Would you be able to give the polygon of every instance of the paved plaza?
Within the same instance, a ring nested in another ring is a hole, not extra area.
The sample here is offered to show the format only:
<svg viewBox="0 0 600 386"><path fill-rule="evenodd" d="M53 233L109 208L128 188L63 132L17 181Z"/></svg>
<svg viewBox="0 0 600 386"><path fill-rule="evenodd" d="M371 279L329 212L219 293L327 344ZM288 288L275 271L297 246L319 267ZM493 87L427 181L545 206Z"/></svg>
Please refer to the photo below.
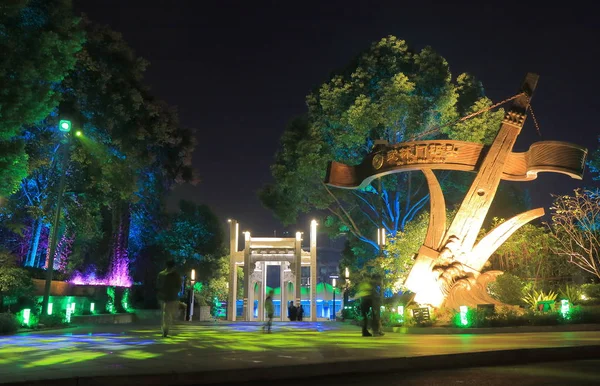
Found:
<svg viewBox="0 0 600 386"><path fill-rule="evenodd" d="M107 325L85 326L59 330L0 337L0 384L37 380L83 377L197 373L200 383L203 373L247 369L249 375L273 367L325 364L338 367L345 363L348 372L352 371L352 362L369 359L431 357L450 354L478 353L503 350L600 346L600 331L470 335L421 335L389 333L382 337L362 338L358 327L340 323L321 323L299 322L275 323L273 334L262 334L259 323L239 323L225 324L179 324L172 337L163 339L157 327L145 325Z"/></svg>

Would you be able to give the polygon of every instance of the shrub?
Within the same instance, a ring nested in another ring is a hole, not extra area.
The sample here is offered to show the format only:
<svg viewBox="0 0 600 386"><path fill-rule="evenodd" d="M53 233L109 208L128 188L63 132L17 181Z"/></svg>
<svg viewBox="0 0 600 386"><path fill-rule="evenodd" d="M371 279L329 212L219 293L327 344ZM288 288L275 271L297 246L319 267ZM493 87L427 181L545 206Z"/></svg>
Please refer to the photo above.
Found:
<svg viewBox="0 0 600 386"><path fill-rule="evenodd" d="M381 324L386 327L390 327L399 326L403 324L401 315L400 315L396 312L390 311L386 309L386 310L381 312Z"/></svg>
<svg viewBox="0 0 600 386"><path fill-rule="evenodd" d="M19 326L16 318L13 314L9 313L0 313L0 335L13 334L17 331Z"/></svg>
<svg viewBox="0 0 600 386"><path fill-rule="evenodd" d="M54 313L51 315L41 315L39 318L39 326L48 327L59 327L67 325L66 320L66 316L64 312L59 313Z"/></svg>
<svg viewBox="0 0 600 386"><path fill-rule="evenodd" d="M533 308L537 306L538 302L545 301L555 301L557 297L556 293L552 291L545 293L544 291L540 291L532 290L531 292L525 295L522 299L525 303Z"/></svg>
<svg viewBox="0 0 600 386"><path fill-rule="evenodd" d="M573 304L577 304L580 302L582 293L581 288L579 288L573 285L566 285L565 287L561 289L559 295L561 299L565 299L569 301L569 303Z"/></svg>
<svg viewBox="0 0 600 386"><path fill-rule="evenodd" d="M504 273L496 278L496 281L489 284L488 291L493 297L506 304L513 305L519 305L523 303L523 296L524 284L522 280L516 276L508 273Z"/></svg>
<svg viewBox="0 0 600 386"><path fill-rule="evenodd" d="M584 284L581 286L582 296L583 294L586 298L593 299L600 299L600 283L591 283L589 284Z"/></svg>

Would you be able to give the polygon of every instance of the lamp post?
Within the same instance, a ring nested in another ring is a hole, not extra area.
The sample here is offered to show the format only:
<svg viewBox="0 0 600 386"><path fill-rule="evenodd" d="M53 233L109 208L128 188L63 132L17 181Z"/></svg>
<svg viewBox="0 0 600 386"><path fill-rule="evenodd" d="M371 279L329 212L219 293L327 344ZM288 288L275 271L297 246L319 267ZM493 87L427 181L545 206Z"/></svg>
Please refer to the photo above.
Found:
<svg viewBox="0 0 600 386"><path fill-rule="evenodd" d="M344 277L344 286L343 303L345 307L348 303L348 291L350 282L349 281L349 268L347 267L345 268Z"/></svg>
<svg viewBox="0 0 600 386"><path fill-rule="evenodd" d="M190 304L189 321L192 321L194 312L194 285L196 280L195 273L195 269L191 269L190 280L191 285L190 294Z"/></svg>
<svg viewBox="0 0 600 386"><path fill-rule="evenodd" d="M50 240L49 254L47 260L47 265L46 280L44 290L42 305L42 314L46 314L49 312L48 307L54 264L54 256L56 252L58 233L62 207L63 198L66 182L66 170L68 163L71 136L70 135L72 124L70 120L59 120L59 129L63 134L60 156L61 160L61 172L57 194L57 198Z"/></svg>
<svg viewBox="0 0 600 386"><path fill-rule="evenodd" d="M336 290L335 292L336 282L336 278L333 278L332 281L333 299L333 319L335 322L336 318L336 311L335 296Z"/></svg>

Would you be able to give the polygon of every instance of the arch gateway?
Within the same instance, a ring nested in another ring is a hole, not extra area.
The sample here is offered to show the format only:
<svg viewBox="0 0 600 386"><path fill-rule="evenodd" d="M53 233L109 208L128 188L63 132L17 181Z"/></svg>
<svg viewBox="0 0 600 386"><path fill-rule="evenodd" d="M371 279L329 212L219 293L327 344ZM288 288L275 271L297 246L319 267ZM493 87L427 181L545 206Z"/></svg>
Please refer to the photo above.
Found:
<svg viewBox="0 0 600 386"><path fill-rule="evenodd" d="M310 321L317 321L316 293L317 281L317 222L312 219L310 229L310 248L308 252L301 249L302 233L297 231L294 238L262 237L252 237L250 232L244 232L244 250L238 251L239 231L239 223L235 220L228 220L230 233L230 266L227 320L236 322L237 286L237 266L243 267L244 276L243 307L242 320L249 321L261 321L265 320L264 309L264 302L266 297L267 269L268 265L280 265L280 292L281 308L280 317L282 321L286 319L285 305L292 301L298 306L301 301L301 276L302 267L310 267ZM254 316L254 303L258 299L258 313Z"/></svg>

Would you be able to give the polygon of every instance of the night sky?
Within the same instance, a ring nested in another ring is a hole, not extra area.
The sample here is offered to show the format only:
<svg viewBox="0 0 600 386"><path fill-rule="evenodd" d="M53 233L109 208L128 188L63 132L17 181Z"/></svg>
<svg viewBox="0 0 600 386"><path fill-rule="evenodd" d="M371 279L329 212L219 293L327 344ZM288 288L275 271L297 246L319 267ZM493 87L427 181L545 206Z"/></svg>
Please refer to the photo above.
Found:
<svg viewBox="0 0 600 386"><path fill-rule="evenodd" d="M280 137L289 119L305 112L305 96L315 87L326 81L332 71L341 68L373 42L391 34L405 40L415 49L431 46L448 60L453 76L467 71L482 81L489 97L495 102L514 95L527 71L541 74L533 102L534 112L540 124L542 137L538 136L530 117L517 143L515 151L524 151L537 140L563 140L586 146L592 151L597 148L599 97L599 26L595 12L584 7L549 6L528 8L516 2L488 5L482 2L470 6L440 5L425 1L412 2L396 1L203 1L74 0L76 10L87 14L90 19L119 31L137 54L151 62L145 80L156 96L178 107L182 125L196 129L197 145L193 162L202 180L198 186L181 186L174 191L170 199L172 204L183 198L210 205L224 221L230 216L239 220L242 228L257 236L279 235L284 228L258 200L255 192L271 179L269 169ZM582 183L563 175L541 174L537 181L528 183L535 206L548 206L552 200L548 193L566 194L575 187L594 184L587 173ZM308 227L308 216L289 231Z"/></svg>

